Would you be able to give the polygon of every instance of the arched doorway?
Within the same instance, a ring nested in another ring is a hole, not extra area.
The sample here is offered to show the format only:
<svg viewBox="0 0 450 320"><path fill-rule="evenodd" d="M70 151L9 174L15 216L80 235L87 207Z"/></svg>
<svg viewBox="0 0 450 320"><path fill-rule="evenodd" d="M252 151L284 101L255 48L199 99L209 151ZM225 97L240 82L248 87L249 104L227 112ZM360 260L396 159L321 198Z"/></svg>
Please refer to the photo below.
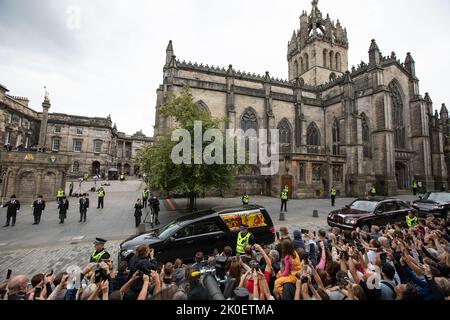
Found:
<svg viewBox="0 0 450 320"><path fill-rule="evenodd" d="M130 175L131 171L131 168L129 164L125 164L124 167L124 172L126 175Z"/></svg>
<svg viewBox="0 0 450 320"><path fill-rule="evenodd" d="M397 188L399 190L408 190L409 188L409 179L407 165L401 162L396 162L395 169L396 170Z"/></svg>
<svg viewBox="0 0 450 320"><path fill-rule="evenodd" d="M96 161L95 160L92 164L92 175L100 175L100 172L101 166L100 162Z"/></svg>

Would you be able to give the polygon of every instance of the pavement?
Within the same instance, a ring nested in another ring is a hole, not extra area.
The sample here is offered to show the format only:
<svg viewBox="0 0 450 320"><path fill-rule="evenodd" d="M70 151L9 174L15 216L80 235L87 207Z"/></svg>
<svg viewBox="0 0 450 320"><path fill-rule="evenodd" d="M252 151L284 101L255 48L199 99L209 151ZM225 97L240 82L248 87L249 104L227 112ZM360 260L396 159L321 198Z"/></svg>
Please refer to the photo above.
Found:
<svg viewBox="0 0 450 320"><path fill-rule="evenodd" d="M97 237L108 239L107 249L111 254L115 266L117 267L117 256L119 244L124 240L142 231L151 229L148 225L142 225L140 230L136 228L134 222L134 202L140 197L145 186L141 180L131 180L123 182L110 182L112 186L105 186L106 195L105 202L105 209L97 210L97 194L90 195L91 207L87 214L87 223L79 223L78 199L74 198L69 199L70 205L67 219L64 225L59 224L56 202L49 202L41 220L41 225L33 226L33 218L30 206L23 206L19 214L15 227L0 228L0 281L4 280L8 269L12 269L14 274L26 274L31 275L48 272L52 269L56 272L65 271L67 267L74 265L82 267L87 264L93 249L92 241ZM259 196L250 198L250 203L261 205L267 209L277 229L285 225L291 231L303 229L317 230L323 228L327 228L327 214L333 210L329 199L292 200L288 202L288 211L285 215L285 221L279 221L280 199ZM160 222L164 225L181 216L186 214L187 199L173 199L169 201L161 201ZM241 198L208 198L196 200L198 209L217 207L231 207L241 205ZM350 198L337 198L335 208L341 208L355 200ZM88 182L83 185L83 192L94 186L94 182ZM402 200L411 201L416 198L412 196L398 196ZM6 209L0 209L0 217L6 218ZM318 210L319 218L313 218L313 210ZM99 187L101 182L96 182Z"/></svg>

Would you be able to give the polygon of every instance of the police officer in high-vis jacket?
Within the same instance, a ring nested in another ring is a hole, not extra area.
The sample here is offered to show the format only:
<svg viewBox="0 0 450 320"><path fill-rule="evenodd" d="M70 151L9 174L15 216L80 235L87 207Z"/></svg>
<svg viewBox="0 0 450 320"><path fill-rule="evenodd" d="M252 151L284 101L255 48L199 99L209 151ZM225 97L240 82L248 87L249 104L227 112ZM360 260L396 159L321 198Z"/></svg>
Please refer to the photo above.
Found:
<svg viewBox="0 0 450 320"><path fill-rule="evenodd" d="M244 224L243 223L240 227L240 231L237 238L236 251L237 254L244 255L245 253L245 247L248 245L252 245L252 246L256 243L253 234L251 234L248 230L248 226Z"/></svg>
<svg viewBox="0 0 450 320"><path fill-rule="evenodd" d="M244 206L249 205L250 199L249 195L248 195L246 192L242 198L242 201Z"/></svg>
<svg viewBox="0 0 450 320"><path fill-rule="evenodd" d="M413 210L409 211L407 216L406 217L406 223L408 227L410 229L418 227L418 219Z"/></svg>
<svg viewBox="0 0 450 320"><path fill-rule="evenodd" d="M97 209L102 209L104 208L104 204L105 192L103 188L100 188L98 191L98 205Z"/></svg>
<svg viewBox="0 0 450 320"><path fill-rule="evenodd" d="M110 254L105 250L104 246L106 243L108 241L100 238L96 238L95 242L94 240L95 249L90 258L90 262L93 263L98 263L102 261L102 260L106 260L110 259Z"/></svg>

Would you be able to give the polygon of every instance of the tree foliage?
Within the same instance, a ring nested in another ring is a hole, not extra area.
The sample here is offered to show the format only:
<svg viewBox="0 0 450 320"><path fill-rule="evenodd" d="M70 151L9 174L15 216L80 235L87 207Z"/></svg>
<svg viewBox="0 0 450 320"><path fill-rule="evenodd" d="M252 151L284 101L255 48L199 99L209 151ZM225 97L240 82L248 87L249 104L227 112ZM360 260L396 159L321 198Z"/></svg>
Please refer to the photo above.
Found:
<svg viewBox="0 0 450 320"><path fill-rule="evenodd" d="M205 164L194 164L194 121L202 121L202 136L209 129L219 129L225 120L211 118L209 114L200 108L195 102L189 88L184 88L180 93L171 97L159 110L160 116L170 118L174 121L175 126L157 138L154 146L148 146L142 149L136 160L146 174L146 182L152 190L160 190L170 192L177 194L190 194L201 193L215 188L222 190L230 188L233 184L234 180L234 176L240 166L236 165L216 164L209 165ZM171 157L172 149L179 143L171 141L172 132L176 129L184 129L188 131L192 137L191 146L191 150L192 164L186 164L176 165L172 162ZM203 149L210 144L209 142L203 142ZM223 150L226 150L225 139L223 140Z"/></svg>

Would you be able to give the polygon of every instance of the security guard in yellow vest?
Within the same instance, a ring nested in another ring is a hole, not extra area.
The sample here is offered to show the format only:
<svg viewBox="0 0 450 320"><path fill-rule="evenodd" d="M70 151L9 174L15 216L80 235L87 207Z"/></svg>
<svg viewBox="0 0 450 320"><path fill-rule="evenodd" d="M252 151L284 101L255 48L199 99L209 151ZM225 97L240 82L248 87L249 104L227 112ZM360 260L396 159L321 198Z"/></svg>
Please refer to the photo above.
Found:
<svg viewBox="0 0 450 320"><path fill-rule="evenodd" d="M60 188L57 192L57 201L58 203L62 200L65 195L65 192L61 189Z"/></svg>
<svg viewBox="0 0 450 320"><path fill-rule="evenodd" d="M98 205L97 209L102 209L104 208L104 204L105 192L103 188L100 188L98 191Z"/></svg>
<svg viewBox="0 0 450 320"><path fill-rule="evenodd" d="M94 240L95 249L90 258L90 262L93 263L98 263L102 261L102 260L106 260L110 259L110 254L104 249L104 245L108 241L100 238L96 238L95 242Z"/></svg>
<svg viewBox="0 0 450 320"><path fill-rule="evenodd" d="M249 197L247 193L246 192L242 198L242 201L244 206L249 205L250 198Z"/></svg>
<svg viewBox="0 0 450 320"><path fill-rule="evenodd" d="M377 196L375 195L377 194L375 185L372 185L371 189L370 190L370 195L373 197Z"/></svg>
<svg viewBox="0 0 450 320"><path fill-rule="evenodd" d="M417 217L412 210L408 212L408 216L406 216L406 223L408 227L410 229L418 227L418 219Z"/></svg>
<svg viewBox="0 0 450 320"><path fill-rule="evenodd" d="M149 196L149 192L148 188L145 188L142 194L142 202L143 208L147 208Z"/></svg>
<svg viewBox="0 0 450 320"><path fill-rule="evenodd" d="M287 189L285 187L281 193L280 197L281 199L281 211L279 212L283 212L283 207L285 211L288 212L287 209L287 204L289 196L289 193Z"/></svg>
<svg viewBox="0 0 450 320"><path fill-rule="evenodd" d="M331 189L330 193L331 199L331 203L334 208L335 204L335 203L337 192L336 188L333 186Z"/></svg>
<svg viewBox="0 0 450 320"><path fill-rule="evenodd" d="M418 195L417 194L418 189L418 185L417 181L414 180L412 184L412 187L414 196Z"/></svg>
<svg viewBox="0 0 450 320"><path fill-rule="evenodd" d="M253 246L255 244L255 240L253 235L248 231L248 226L244 224L243 223L240 227L240 231L237 238L236 253L242 255L244 255L246 246L251 245Z"/></svg>

